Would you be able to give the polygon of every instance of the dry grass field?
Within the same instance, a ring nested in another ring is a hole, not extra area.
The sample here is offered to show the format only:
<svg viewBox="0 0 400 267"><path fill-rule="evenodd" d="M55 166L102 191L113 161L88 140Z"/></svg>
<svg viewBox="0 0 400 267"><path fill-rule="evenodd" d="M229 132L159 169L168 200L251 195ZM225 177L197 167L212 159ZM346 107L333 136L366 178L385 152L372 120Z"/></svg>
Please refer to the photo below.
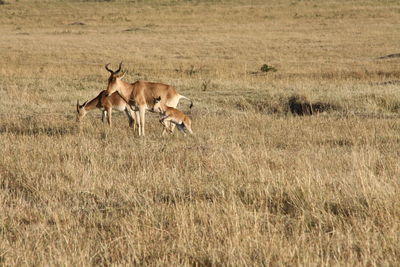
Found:
<svg viewBox="0 0 400 267"><path fill-rule="evenodd" d="M313 0L230 1L206 0L105 1L95 0L5 0L0 2L0 266L158 265L233 266L275 265L340 266L396 266L400 263L400 57L378 58L386 55L400 53L400 2L396 0L375 1ZM86 101L106 89L108 73L103 66L109 62L114 69L121 60L128 72L123 80L132 82L141 79L174 85L180 93L194 99L193 110L183 100L178 107L192 118L194 135L183 138L179 132L162 138L157 114L146 113L146 137L141 138L129 127L125 114L114 112L112 129L102 123L100 110L91 111L79 125L75 120L75 100ZM316 108L311 116L298 116L301 98ZM263 72L260 68L266 63L278 71Z"/></svg>

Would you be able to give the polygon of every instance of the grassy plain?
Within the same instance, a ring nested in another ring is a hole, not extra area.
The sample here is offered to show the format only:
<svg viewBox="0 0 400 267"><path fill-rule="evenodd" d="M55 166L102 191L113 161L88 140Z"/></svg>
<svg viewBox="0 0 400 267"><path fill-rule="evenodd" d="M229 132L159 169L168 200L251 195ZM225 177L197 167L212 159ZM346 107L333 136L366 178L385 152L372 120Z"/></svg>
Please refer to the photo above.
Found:
<svg viewBox="0 0 400 267"><path fill-rule="evenodd" d="M372 265L394 266L399 264L400 252L400 58L376 59L387 54L399 53L400 2L396 1L285 0L281 1L27 1L6 0L0 8L0 265L103 265L132 263L154 265ZM100 111L91 111L79 128L75 120L75 102L92 98L105 88L108 76L103 64L111 62L115 68L122 59L129 73L124 79L128 81L143 79L173 84L181 93L195 100L195 106L190 112L183 102L179 108L191 115L195 136L184 138L178 134L161 139L161 128L154 114L148 114L145 139L134 135L124 115L115 113L113 129L100 122ZM288 100L297 95L335 107L326 112L312 116L296 116L290 113ZM259 72L263 64L273 65L279 71L268 73Z"/></svg>

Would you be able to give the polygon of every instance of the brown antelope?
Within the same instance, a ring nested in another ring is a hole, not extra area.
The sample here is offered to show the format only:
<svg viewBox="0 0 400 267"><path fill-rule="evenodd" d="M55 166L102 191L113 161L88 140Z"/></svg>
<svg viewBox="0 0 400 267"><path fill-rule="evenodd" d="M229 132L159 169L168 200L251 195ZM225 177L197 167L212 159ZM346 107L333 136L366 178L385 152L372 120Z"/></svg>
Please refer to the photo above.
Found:
<svg viewBox="0 0 400 267"><path fill-rule="evenodd" d="M191 122L190 118L181 111L175 108L164 105L161 101L161 97L154 98L154 100L153 110L158 111L161 115L160 121L164 126L163 132L162 135L164 135L167 130L171 132L172 134L173 130L173 129L172 125L176 125L179 131L180 130L186 136L185 129L191 134L193 134L191 127ZM165 122L169 122L174 123L170 125Z"/></svg>
<svg viewBox="0 0 400 267"><path fill-rule="evenodd" d="M135 114L126 101L116 92L108 96L104 96L106 92L104 89L97 97L80 105L78 99L76 108L77 112L76 120L79 122L84 118L88 111L92 110L97 108L102 110L102 121L104 122L105 117L107 117L108 124L111 126L112 122L111 123L112 111L114 109L120 111L125 111L128 117L130 127L133 127L136 119Z"/></svg>
<svg viewBox="0 0 400 267"><path fill-rule="evenodd" d="M149 82L141 80L131 83L123 81L122 78L126 72L121 71L122 62L121 62L118 69L114 71L108 68L109 63L105 65L106 70L110 72L110 76L108 80L108 84L105 96L110 95L115 92L119 92L121 96L127 102L134 103L136 112L137 123L139 127L139 136L145 136L145 110L152 110L153 102L153 98L161 97L161 103L171 107L176 107L180 99L186 99L191 102L190 107L194 106L193 105L192 101L188 98L177 93L176 89L172 86L166 84Z"/></svg>

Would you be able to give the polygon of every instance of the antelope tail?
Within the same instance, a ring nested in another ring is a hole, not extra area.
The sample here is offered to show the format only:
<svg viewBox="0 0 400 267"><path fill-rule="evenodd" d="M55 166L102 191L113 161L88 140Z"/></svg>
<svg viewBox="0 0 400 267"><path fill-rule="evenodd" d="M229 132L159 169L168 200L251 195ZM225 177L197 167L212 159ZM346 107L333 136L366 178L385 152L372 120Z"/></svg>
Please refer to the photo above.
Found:
<svg viewBox="0 0 400 267"><path fill-rule="evenodd" d="M190 107L190 110L193 106L193 101L190 99L182 95L180 95L180 99L182 99L182 98L187 100L190 101L189 109Z"/></svg>

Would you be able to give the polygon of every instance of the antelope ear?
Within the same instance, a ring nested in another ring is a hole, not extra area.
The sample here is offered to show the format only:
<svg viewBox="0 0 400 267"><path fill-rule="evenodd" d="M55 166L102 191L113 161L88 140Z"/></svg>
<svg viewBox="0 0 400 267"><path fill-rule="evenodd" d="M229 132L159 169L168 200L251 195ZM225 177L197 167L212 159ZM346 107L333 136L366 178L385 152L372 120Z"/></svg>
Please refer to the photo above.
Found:
<svg viewBox="0 0 400 267"><path fill-rule="evenodd" d="M85 107L86 106L88 101L87 101L83 103L82 106L83 107Z"/></svg>
<svg viewBox="0 0 400 267"><path fill-rule="evenodd" d="M161 96L159 96L159 97L154 100L158 101L161 101Z"/></svg>
<svg viewBox="0 0 400 267"><path fill-rule="evenodd" d="M120 73L115 75L115 77L120 78L120 79L124 77L124 76L127 72L128 71L124 71Z"/></svg>

